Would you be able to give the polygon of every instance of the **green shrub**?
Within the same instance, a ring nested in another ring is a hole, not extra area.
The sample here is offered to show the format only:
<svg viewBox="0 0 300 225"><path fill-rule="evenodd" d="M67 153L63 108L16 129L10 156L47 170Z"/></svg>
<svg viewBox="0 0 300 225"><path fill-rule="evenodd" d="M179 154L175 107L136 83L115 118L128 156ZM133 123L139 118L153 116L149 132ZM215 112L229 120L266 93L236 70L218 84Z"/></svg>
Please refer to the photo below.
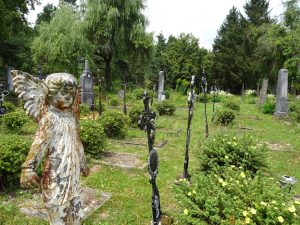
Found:
<svg viewBox="0 0 300 225"><path fill-rule="evenodd" d="M19 178L21 170L21 165L25 160L28 152L30 148L31 140L27 138L23 138L19 136L15 135L0 135L1 144L0 145L0 182L7 188L11 188L19 186Z"/></svg>
<svg viewBox="0 0 300 225"><path fill-rule="evenodd" d="M182 93L180 94L186 95L188 90L190 86L190 81L187 81L189 80L179 78L179 79L176 80L176 91Z"/></svg>
<svg viewBox="0 0 300 225"><path fill-rule="evenodd" d="M247 103L250 104L256 104L257 100L256 98L252 97L247 97L246 100Z"/></svg>
<svg viewBox="0 0 300 225"><path fill-rule="evenodd" d="M132 93L136 100L140 100L143 99L144 91L144 89L140 88L133 90L133 92Z"/></svg>
<svg viewBox="0 0 300 225"><path fill-rule="evenodd" d="M134 105L130 108L129 112L130 124L133 127L137 127L138 125L138 121L139 117L142 113L144 109L142 105Z"/></svg>
<svg viewBox="0 0 300 225"><path fill-rule="evenodd" d="M261 109L262 111L262 113L267 114L274 114L275 110L275 102L273 101L266 101L268 102L264 103Z"/></svg>
<svg viewBox="0 0 300 225"><path fill-rule="evenodd" d="M234 111L239 112L240 111L240 107L239 104L233 101L229 101L225 103L224 102L224 107L228 109L230 109Z"/></svg>
<svg viewBox="0 0 300 225"><path fill-rule="evenodd" d="M15 103L14 105L12 102L5 101L4 106L9 114L9 112L14 112L16 109Z"/></svg>
<svg viewBox="0 0 300 225"><path fill-rule="evenodd" d="M100 122L104 128L104 131L107 137L109 138L113 138L124 139L127 134L129 122L129 117L125 115L121 112L114 110L110 111L108 111L104 112L102 116L100 118Z"/></svg>
<svg viewBox="0 0 300 225"><path fill-rule="evenodd" d="M284 194L277 183L276 179L269 177L265 177L259 174L253 177L246 171L242 169L229 167L225 169L221 175L219 174L208 175L203 173L199 173L192 176L191 182L187 182L186 180L182 180L176 188L177 197L184 210L178 215L179 219L179 224L194 225L198 224L223 225L230 225L234 224L238 225L253 224L261 225L268 224L280 225L283 219L285 224L293 225L297 223L299 208L299 201L293 201L292 195Z"/></svg>
<svg viewBox="0 0 300 225"><path fill-rule="evenodd" d="M157 110L160 116L161 115L173 115L176 109L175 104L172 103L168 100L163 100L165 101L158 102L156 106Z"/></svg>
<svg viewBox="0 0 300 225"><path fill-rule="evenodd" d="M170 90L165 90L164 93L166 99L170 99Z"/></svg>
<svg viewBox="0 0 300 225"><path fill-rule="evenodd" d="M103 128L99 121L86 120L84 121L80 121L80 135L84 148L86 154L93 158L99 158L101 153L105 150L106 144L106 136Z"/></svg>
<svg viewBox="0 0 300 225"><path fill-rule="evenodd" d="M215 119L215 123L223 126L226 126L232 123L235 118L235 111L234 111L230 109L221 109L216 111Z"/></svg>
<svg viewBox="0 0 300 225"><path fill-rule="evenodd" d="M119 104L119 100L115 98L114 98L110 100L110 106L118 106Z"/></svg>
<svg viewBox="0 0 300 225"><path fill-rule="evenodd" d="M17 133L20 132L21 129L24 124L28 121L28 117L24 112L20 111L15 111L17 112L13 112L5 114L2 118L3 125L4 125L7 130L13 132Z"/></svg>
<svg viewBox="0 0 300 225"><path fill-rule="evenodd" d="M198 95L198 99L197 97L198 102L204 103L204 95L205 94L201 93ZM212 96L210 94L206 94L206 101L207 103L211 101L212 101ZM215 102L217 102L216 100Z"/></svg>
<svg viewBox="0 0 300 225"><path fill-rule="evenodd" d="M201 142L199 155L201 171L208 173L213 172L217 173L221 173L224 169L224 167L229 167L233 165L237 167L242 167L247 170L252 172L254 174L258 172L267 168L266 161L267 161L266 156L267 149L265 145L258 145L258 142L252 136L248 135L243 136L239 137L226 135L218 135L212 139L202 143Z"/></svg>
<svg viewBox="0 0 300 225"><path fill-rule="evenodd" d="M90 113L90 109L88 105L86 104L80 104L80 115L85 116L86 116Z"/></svg>

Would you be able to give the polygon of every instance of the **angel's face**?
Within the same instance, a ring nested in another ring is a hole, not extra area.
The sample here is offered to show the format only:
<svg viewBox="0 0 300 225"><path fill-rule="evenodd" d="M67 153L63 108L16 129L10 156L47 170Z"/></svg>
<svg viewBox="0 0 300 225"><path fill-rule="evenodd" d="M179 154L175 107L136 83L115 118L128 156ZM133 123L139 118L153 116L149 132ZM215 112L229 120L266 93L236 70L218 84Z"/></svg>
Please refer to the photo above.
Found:
<svg viewBox="0 0 300 225"><path fill-rule="evenodd" d="M73 85L64 84L64 85L57 87L54 92L52 92L49 99L49 103L56 108L63 110L70 108L73 104L75 97L76 91L76 87Z"/></svg>

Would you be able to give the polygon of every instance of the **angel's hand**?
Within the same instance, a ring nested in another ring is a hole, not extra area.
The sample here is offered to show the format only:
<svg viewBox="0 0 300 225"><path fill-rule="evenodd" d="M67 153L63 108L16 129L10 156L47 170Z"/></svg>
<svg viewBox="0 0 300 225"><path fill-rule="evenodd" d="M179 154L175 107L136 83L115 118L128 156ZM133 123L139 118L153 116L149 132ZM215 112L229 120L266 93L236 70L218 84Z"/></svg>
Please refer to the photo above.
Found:
<svg viewBox="0 0 300 225"><path fill-rule="evenodd" d="M21 174L20 183L22 188L39 188L40 186L40 179L39 177L34 171L26 169L23 169Z"/></svg>
<svg viewBox="0 0 300 225"><path fill-rule="evenodd" d="M90 168L88 167L83 168L85 169L81 169L81 172L84 177L85 177L89 176L90 172Z"/></svg>

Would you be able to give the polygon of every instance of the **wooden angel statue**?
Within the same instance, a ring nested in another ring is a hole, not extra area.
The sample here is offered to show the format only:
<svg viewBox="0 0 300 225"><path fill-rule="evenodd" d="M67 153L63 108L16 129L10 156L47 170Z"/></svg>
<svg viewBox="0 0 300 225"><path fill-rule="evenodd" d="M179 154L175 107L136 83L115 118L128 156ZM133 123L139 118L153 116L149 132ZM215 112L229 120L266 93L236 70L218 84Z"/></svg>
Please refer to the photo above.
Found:
<svg viewBox="0 0 300 225"><path fill-rule="evenodd" d="M44 202L47 209L48 217L51 225L64 225L79 224L83 217L83 209L81 197L80 178L80 172L85 176L89 175L89 170L86 166L83 146L80 139L78 118L79 114L79 105L80 97L75 78L71 74L63 73L57 73L49 75L44 82L24 72L14 70L12 73L14 77L13 82L15 92L19 93L19 98L25 100L25 105L26 113L34 119L39 125L33 142L26 160L22 166L22 170L20 182L22 187L26 188L33 187L41 187ZM38 176L35 172L40 162L45 157L41 182Z"/></svg>

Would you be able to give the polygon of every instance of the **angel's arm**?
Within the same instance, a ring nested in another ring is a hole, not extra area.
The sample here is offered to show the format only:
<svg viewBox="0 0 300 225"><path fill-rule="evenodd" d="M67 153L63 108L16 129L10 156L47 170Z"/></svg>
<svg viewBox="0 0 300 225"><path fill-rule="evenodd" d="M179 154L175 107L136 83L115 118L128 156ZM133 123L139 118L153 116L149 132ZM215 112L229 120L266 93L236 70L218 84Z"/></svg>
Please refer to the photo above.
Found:
<svg viewBox="0 0 300 225"><path fill-rule="evenodd" d="M26 109L26 114L32 117L35 121L39 122L45 112L46 108L46 99L49 91L48 88L44 82L34 77L27 73L20 71L14 70L12 71L13 79L13 83L15 90L16 93L19 93L19 98L25 100L24 108Z"/></svg>
<svg viewBox="0 0 300 225"><path fill-rule="evenodd" d="M22 166L22 170L31 171L31 172L36 170L44 155L45 151L47 147L48 139L47 128L49 124L46 118L43 118L40 122L36 135L26 159Z"/></svg>

